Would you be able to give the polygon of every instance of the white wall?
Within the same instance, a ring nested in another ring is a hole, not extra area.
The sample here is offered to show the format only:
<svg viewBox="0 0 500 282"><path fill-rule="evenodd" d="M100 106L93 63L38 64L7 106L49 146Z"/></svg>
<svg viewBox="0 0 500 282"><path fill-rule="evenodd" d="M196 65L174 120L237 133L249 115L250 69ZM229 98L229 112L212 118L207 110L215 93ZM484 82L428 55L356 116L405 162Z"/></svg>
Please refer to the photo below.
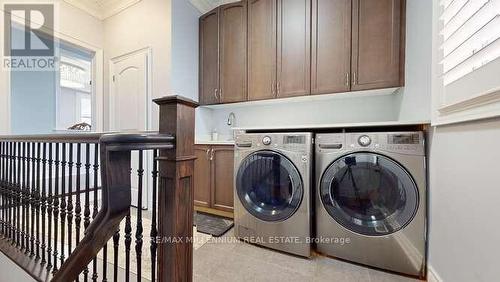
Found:
<svg viewBox="0 0 500 282"><path fill-rule="evenodd" d="M171 85L170 81L171 67L171 5L170 0L143 0L118 14L106 19L104 23L105 55L104 53L104 88L105 98L104 109L107 114L109 106L109 68L110 60L114 58L148 47L152 48L152 99L162 97L171 93ZM158 128L158 108L151 100L152 110L151 130ZM109 129L109 121L108 116L105 116L105 129Z"/></svg>
<svg viewBox="0 0 500 282"><path fill-rule="evenodd" d="M80 42L83 46L91 46L95 49L102 49L104 45L103 34L103 22L91 16L83 11L60 0L53 0L57 3L58 11L56 10L55 36L63 39L70 40L76 43ZM7 96L10 92L10 83L8 83L9 77L8 73L0 68L0 134L6 134L10 132L10 97ZM0 12L1 17L0 22L0 30L2 30L2 34L0 37L0 54L3 55L4 39L3 37L4 23L3 19L4 13ZM8 3L17 2L15 0Z"/></svg>
<svg viewBox="0 0 500 282"><path fill-rule="evenodd" d="M212 110L201 113L202 117L197 117L197 139L202 140L208 138L212 129L216 128L221 134L221 138L227 138L230 133L229 128L226 124L228 114L233 111L237 117L237 127L266 125L273 126L300 124L359 122L394 121L398 120L405 121L418 121L431 120L431 78L432 38L431 34L432 28L432 0L407 0L406 55L406 80L405 87L392 96L380 96L346 99L333 98L329 100L293 103L293 99L282 100L279 104L271 106L264 106L248 103L244 106L227 107Z"/></svg>
<svg viewBox="0 0 500 282"><path fill-rule="evenodd" d="M199 42L199 23L198 19L201 14L188 0L172 0L172 54L171 87L173 93L198 101L198 90Z"/></svg>
<svg viewBox="0 0 500 282"><path fill-rule="evenodd" d="M432 48L432 0L407 0L406 19L406 51L405 86L398 95L399 111L398 120L406 121L423 120L431 120L431 88Z"/></svg>
<svg viewBox="0 0 500 282"><path fill-rule="evenodd" d="M498 281L500 274L498 254L500 253L500 226L497 219L500 195L500 181L498 176L500 171L500 150L498 140L500 140L500 118L482 121L434 128L431 139L430 162L430 190L429 265L441 277L442 281L464 282L475 281Z"/></svg>

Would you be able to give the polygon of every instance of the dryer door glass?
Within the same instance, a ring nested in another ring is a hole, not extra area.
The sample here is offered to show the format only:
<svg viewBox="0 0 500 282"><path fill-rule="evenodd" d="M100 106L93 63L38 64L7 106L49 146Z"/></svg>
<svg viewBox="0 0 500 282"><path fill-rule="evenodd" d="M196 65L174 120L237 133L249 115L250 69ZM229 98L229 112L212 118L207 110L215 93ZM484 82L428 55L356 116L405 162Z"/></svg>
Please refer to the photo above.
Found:
<svg viewBox="0 0 500 282"><path fill-rule="evenodd" d="M320 189L320 195L323 205L329 214L339 223L346 228L357 233L370 236L379 236L393 233L405 227L413 218L418 207L418 189L410 174L400 165L395 161L385 156L372 153L355 153L340 158L331 164L322 177Z"/></svg>
<svg viewBox="0 0 500 282"><path fill-rule="evenodd" d="M281 221L286 219L293 215L300 205L304 191L302 180L298 170L288 158L276 152L266 150L253 153L244 159L241 164L237 174L236 184L237 194L240 201L247 211L259 219L266 221Z"/></svg>

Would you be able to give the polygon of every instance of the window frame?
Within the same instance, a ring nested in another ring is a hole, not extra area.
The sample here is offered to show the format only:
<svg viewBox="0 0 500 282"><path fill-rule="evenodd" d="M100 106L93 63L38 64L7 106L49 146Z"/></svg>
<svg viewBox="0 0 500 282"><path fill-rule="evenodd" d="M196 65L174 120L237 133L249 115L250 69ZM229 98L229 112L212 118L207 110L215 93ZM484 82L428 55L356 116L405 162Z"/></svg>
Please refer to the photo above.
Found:
<svg viewBox="0 0 500 282"><path fill-rule="evenodd" d="M443 54L440 47L444 41L441 32L443 24L440 18L443 10L441 5L441 1L433 1L433 28L432 32L433 40L432 47L433 51L432 58L433 62L432 75L432 125L441 125L472 121L500 116L500 82L497 84L491 84L491 77L500 72L500 57L494 60L482 67L446 86L444 85L443 76L443 69L441 62L443 58Z"/></svg>

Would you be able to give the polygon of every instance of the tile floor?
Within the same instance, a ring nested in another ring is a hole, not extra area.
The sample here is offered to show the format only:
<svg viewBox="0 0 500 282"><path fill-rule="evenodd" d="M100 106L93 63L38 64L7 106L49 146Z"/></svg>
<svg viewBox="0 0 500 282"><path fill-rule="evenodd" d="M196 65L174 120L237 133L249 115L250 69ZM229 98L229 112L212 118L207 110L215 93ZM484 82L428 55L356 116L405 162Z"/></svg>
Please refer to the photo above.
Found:
<svg viewBox="0 0 500 282"><path fill-rule="evenodd" d="M295 281L308 282L306 281L373 282L415 282L419 280L409 278L371 269L329 258L316 256L311 259L305 259L281 253L240 242L234 239L232 230L219 239L213 238L194 252L194 282L231 281L285 281L290 282Z"/></svg>

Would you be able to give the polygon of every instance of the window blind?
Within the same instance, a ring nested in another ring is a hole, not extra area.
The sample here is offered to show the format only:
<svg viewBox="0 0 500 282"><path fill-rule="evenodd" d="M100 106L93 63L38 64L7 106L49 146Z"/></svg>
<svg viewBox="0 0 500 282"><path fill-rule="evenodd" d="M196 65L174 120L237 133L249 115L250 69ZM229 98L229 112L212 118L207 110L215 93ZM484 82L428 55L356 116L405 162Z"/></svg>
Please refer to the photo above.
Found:
<svg viewBox="0 0 500 282"><path fill-rule="evenodd" d="M441 35L443 40L441 47L443 58L441 62L443 71L443 79L444 85L448 85L481 68L500 57L500 0L441 0L442 11L440 19L442 23Z"/></svg>

